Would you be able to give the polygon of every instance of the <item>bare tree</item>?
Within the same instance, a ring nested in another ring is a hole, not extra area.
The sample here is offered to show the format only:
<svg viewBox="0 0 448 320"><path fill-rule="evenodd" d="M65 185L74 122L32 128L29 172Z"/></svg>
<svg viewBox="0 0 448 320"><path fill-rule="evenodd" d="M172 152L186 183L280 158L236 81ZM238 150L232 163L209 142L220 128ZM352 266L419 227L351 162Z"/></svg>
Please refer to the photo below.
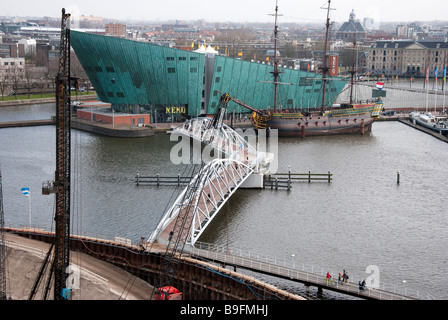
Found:
<svg viewBox="0 0 448 320"><path fill-rule="evenodd" d="M2 96L2 100L4 100L4 95L5 91L8 87L9 86L8 79L8 75L4 75L1 79L0 84L0 89Z"/></svg>

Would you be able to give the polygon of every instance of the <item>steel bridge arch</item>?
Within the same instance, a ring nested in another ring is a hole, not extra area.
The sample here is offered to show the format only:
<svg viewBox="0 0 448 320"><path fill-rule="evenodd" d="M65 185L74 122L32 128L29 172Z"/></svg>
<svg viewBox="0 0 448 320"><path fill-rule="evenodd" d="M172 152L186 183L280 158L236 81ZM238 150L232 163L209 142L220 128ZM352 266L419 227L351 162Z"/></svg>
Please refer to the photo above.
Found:
<svg viewBox="0 0 448 320"><path fill-rule="evenodd" d="M187 187L182 192L171 207L164 216L151 236L148 241L179 246L186 244L194 245L200 236L216 215L231 196L244 182L254 171L251 167L236 160L230 159L215 159L201 168L200 172L195 176ZM176 243L171 243L173 239L187 239Z"/></svg>
<svg viewBox="0 0 448 320"><path fill-rule="evenodd" d="M229 198L247 179L253 172L264 173L269 172L269 165L272 160L271 154L264 152L260 152L238 133L222 122L222 113L220 118L219 114L215 118L201 117L188 120L173 129L171 133L185 136L196 140L224 154L225 158L214 159L208 163L203 165L198 173L176 199L174 203L162 218L156 229L149 238L148 242L152 243L156 242L173 246L174 250L178 250L177 246L188 244L193 245Z"/></svg>

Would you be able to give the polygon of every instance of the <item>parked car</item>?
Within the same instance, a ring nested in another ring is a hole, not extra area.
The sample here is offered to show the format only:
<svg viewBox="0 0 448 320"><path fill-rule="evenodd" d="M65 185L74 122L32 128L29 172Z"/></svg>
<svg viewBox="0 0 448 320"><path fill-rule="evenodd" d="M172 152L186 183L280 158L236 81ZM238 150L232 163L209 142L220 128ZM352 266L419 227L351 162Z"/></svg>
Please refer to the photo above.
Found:
<svg viewBox="0 0 448 320"><path fill-rule="evenodd" d="M382 113L384 114L382 115L387 116L392 116L396 114L396 111L394 110L388 110Z"/></svg>

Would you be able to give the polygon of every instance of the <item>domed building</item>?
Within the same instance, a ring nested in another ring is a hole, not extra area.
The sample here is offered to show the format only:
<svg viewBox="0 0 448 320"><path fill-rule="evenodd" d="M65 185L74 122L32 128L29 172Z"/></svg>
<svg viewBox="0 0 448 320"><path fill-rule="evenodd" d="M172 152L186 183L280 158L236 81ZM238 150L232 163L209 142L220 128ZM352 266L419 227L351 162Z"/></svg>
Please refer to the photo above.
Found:
<svg viewBox="0 0 448 320"><path fill-rule="evenodd" d="M345 42L352 42L356 39L359 40L365 38L367 33L359 21L356 20L356 15L353 9L349 17L349 21L344 23L341 27L337 32L336 35L336 39L338 40L342 40Z"/></svg>

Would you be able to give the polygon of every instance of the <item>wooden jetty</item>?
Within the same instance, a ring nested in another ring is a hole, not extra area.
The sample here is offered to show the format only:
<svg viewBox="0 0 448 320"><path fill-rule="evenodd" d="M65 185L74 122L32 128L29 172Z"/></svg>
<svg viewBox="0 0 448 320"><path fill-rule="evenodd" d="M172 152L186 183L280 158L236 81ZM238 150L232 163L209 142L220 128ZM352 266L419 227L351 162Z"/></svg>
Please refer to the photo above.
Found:
<svg viewBox="0 0 448 320"><path fill-rule="evenodd" d="M5 122L0 122L0 128L22 127L35 126L53 125L55 124L55 120L53 118L51 119L30 120L13 121Z"/></svg>
<svg viewBox="0 0 448 320"><path fill-rule="evenodd" d="M333 174L330 172L322 174L311 173L310 171L307 173L280 173L265 175L263 181L263 188L279 189L281 188L292 189L292 183L303 182L326 182L330 183L333 178ZM138 173L135 178L135 183L138 185L153 185L157 186L168 185L180 186L189 184L192 178L193 177L184 177L179 175L175 176L162 176L158 174L155 176L140 176Z"/></svg>

